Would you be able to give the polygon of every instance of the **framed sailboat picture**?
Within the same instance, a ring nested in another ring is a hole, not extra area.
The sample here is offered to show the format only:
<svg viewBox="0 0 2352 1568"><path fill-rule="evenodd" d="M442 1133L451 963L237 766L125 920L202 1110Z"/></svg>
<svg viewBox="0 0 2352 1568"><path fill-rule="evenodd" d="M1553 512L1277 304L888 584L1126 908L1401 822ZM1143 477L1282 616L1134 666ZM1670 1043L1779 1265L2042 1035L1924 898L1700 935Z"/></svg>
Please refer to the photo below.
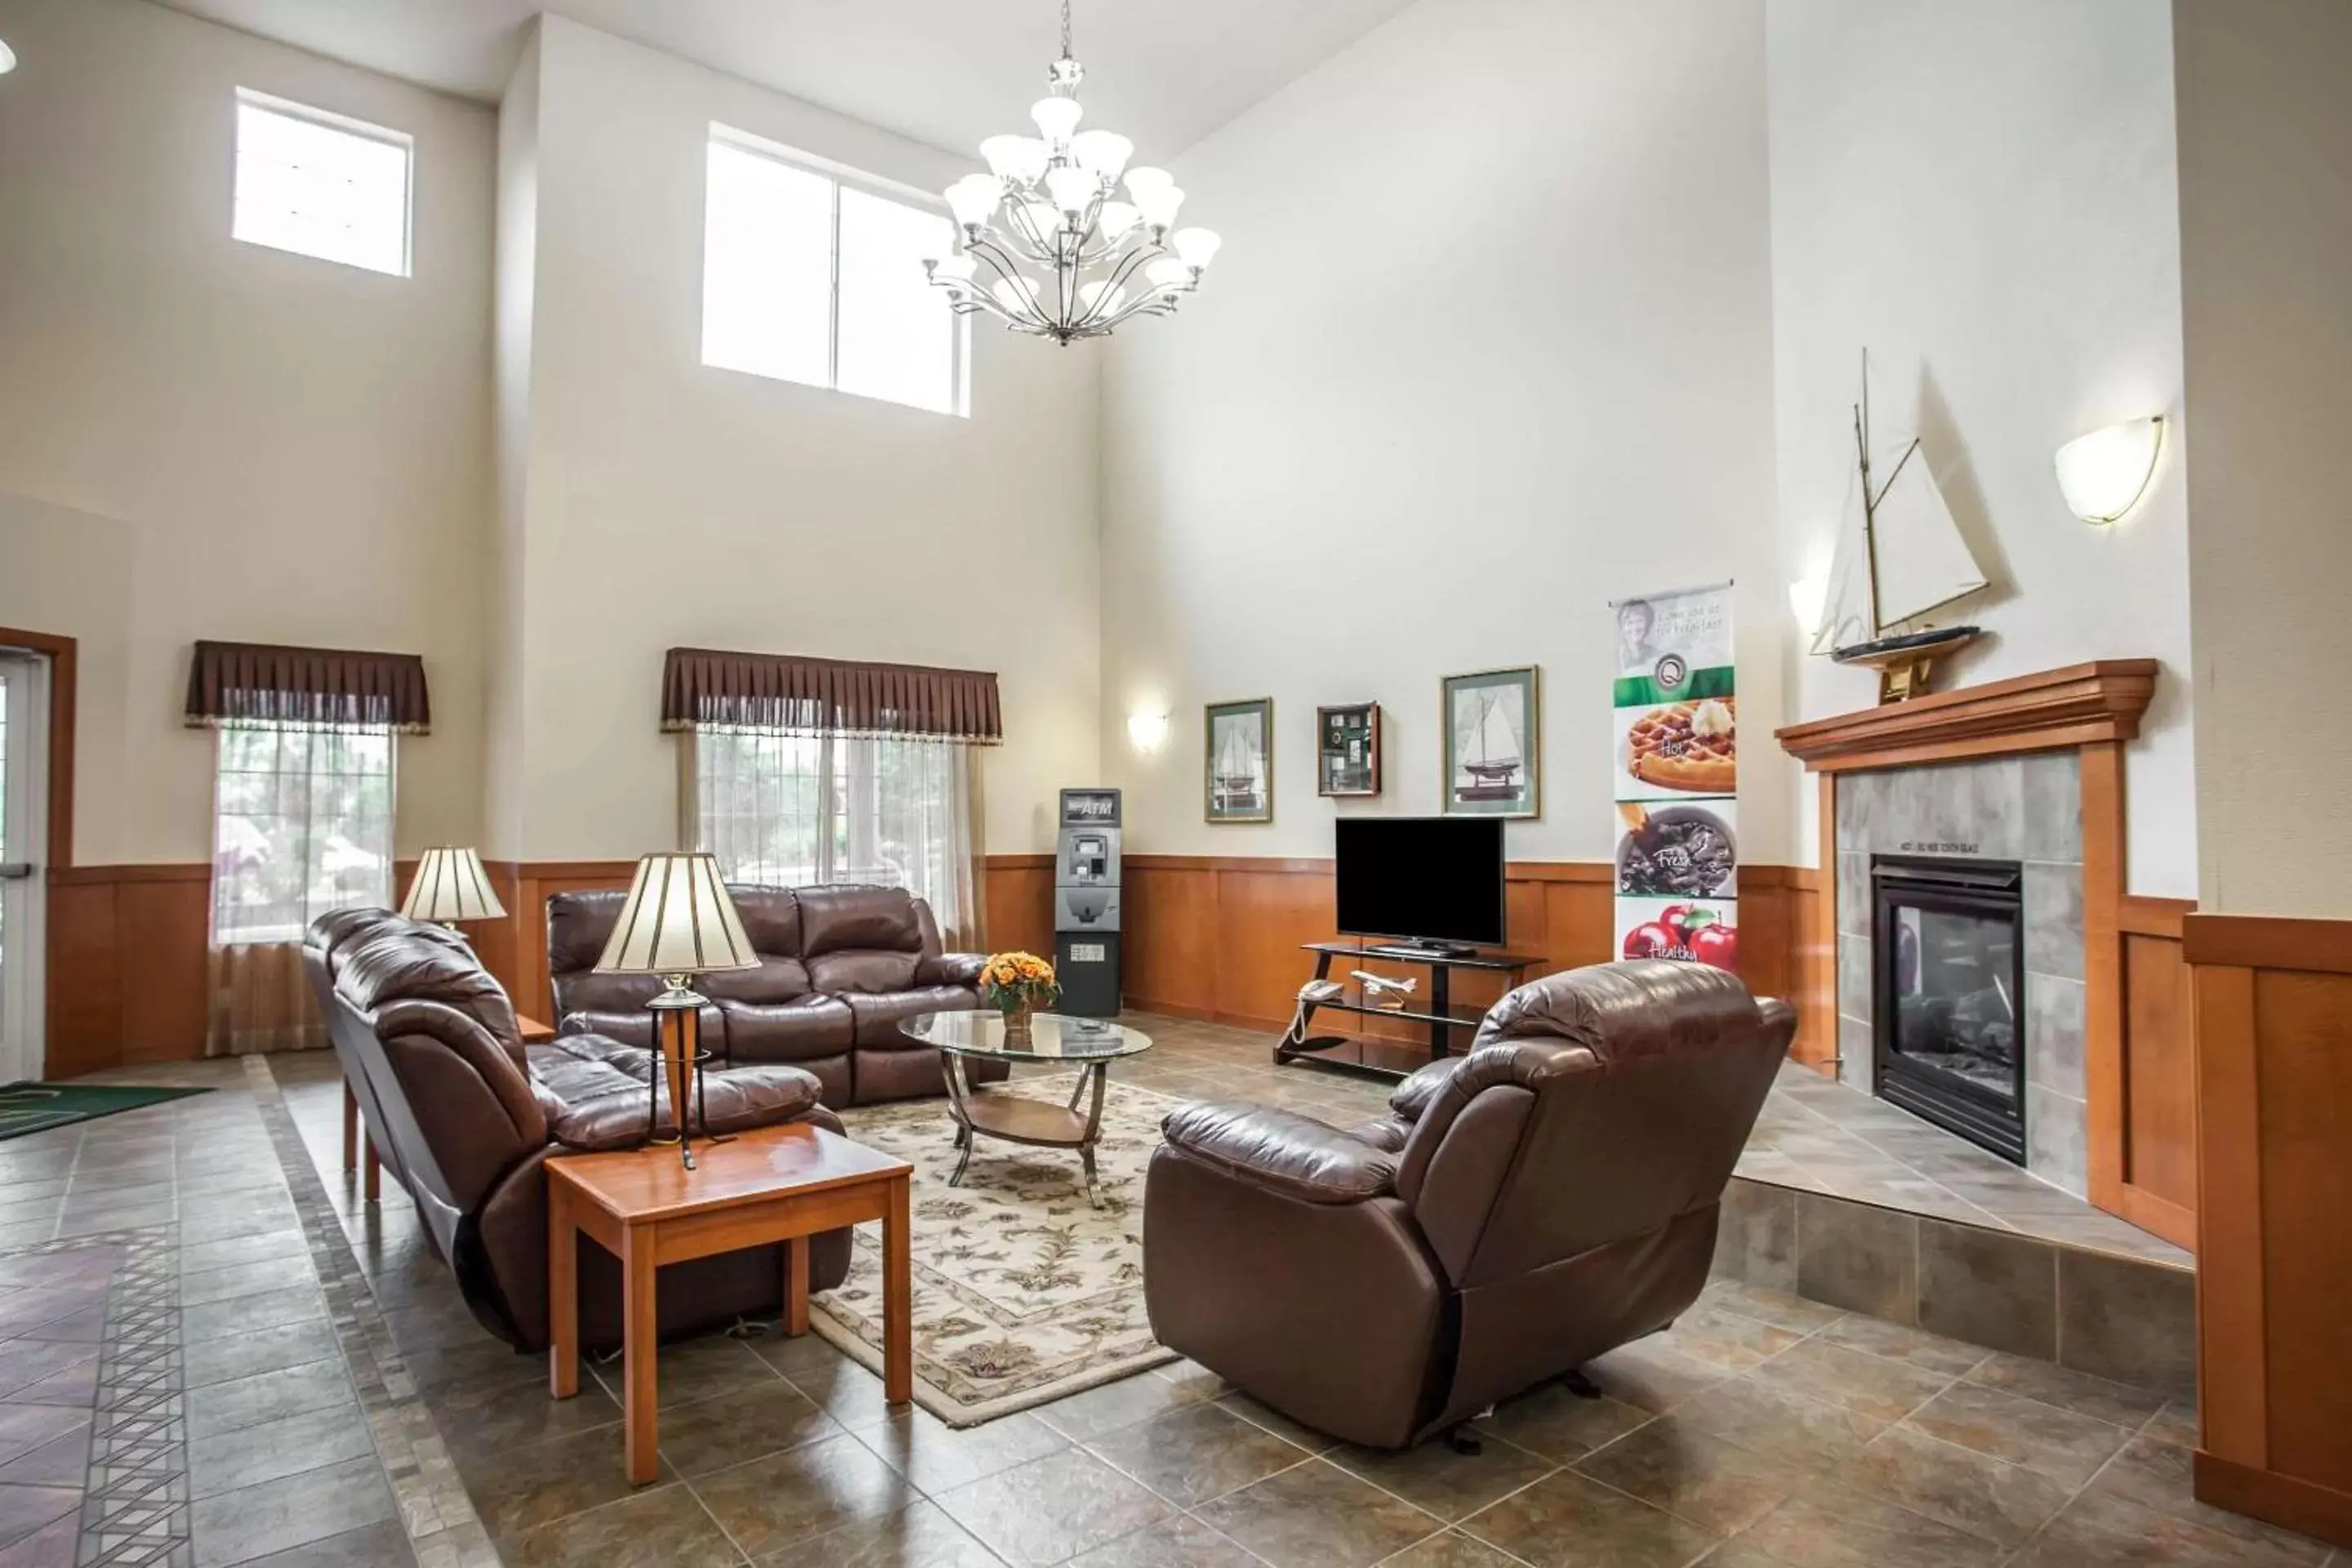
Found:
<svg viewBox="0 0 2352 1568"><path fill-rule="evenodd" d="M1269 698L1208 705L1206 710L1204 755L1205 820L1212 824L1264 823L1272 821L1273 700Z"/></svg>
<svg viewBox="0 0 2352 1568"><path fill-rule="evenodd" d="M1326 796L1372 796L1381 793L1381 710L1378 702L1318 708L1318 794Z"/></svg>
<svg viewBox="0 0 2352 1568"><path fill-rule="evenodd" d="M1532 666L1444 678L1440 707L1444 721L1444 811L1448 814L1535 817L1540 813L1539 671Z"/></svg>

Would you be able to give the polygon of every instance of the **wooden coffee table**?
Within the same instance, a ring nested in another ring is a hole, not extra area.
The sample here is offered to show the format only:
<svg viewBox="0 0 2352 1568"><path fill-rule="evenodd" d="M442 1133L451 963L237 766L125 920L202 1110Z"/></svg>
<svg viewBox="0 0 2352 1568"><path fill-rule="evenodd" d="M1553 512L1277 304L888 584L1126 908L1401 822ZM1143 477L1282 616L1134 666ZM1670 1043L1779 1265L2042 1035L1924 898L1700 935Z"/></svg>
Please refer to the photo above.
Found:
<svg viewBox="0 0 2352 1568"><path fill-rule="evenodd" d="M687 1171L671 1146L548 1159L551 1393L562 1399L578 1393L577 1236L583 1231L622 1261L625 1295L625 1397L626 1471L632 1483L651 1483L658 1472L656 1372L656 1271L659 1266L748 1247L785 1243L783 1331L794 1336L808 1331L809 1236L877 1218L883 1225L885 1393L888 1402L906 1403L912 1394L909 1197L912 1166L813 1125L794 1124L755 1131L697 1148L698 1168Z"/></svg>

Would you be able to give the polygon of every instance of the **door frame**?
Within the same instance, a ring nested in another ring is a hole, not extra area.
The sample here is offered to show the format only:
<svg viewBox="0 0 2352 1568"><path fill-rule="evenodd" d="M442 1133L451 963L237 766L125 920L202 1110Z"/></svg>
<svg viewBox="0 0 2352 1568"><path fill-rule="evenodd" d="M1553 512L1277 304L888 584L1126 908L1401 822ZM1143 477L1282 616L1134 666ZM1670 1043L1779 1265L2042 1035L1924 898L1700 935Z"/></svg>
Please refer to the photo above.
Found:
<svg viewBox="0 0 2352 1568"><path fill-rule="evenodd" d="M55 887L73 864L73 822L79 643L72 637L0 625L0 645L44 656L48 661L47 747L47 858L43 891ZM58 1009L47 1005L58 989L60 957L58 921L45 919L43 1077L57 1055Z"/></svg>

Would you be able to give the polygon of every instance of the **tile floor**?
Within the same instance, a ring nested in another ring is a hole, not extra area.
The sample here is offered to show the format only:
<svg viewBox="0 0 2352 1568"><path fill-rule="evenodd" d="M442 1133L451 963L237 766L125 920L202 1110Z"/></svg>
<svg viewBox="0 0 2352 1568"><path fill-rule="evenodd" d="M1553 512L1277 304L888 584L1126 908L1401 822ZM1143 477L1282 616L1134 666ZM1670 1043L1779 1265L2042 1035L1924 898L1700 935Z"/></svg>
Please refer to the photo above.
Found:
<svg viewBox="0 0 2352 1568"><path fill-rule="evenodd" d="M170 1260L182 1345L169 1370L157 1517L184 1532L141 1561L297 1565L431 1563L866 1565L1260 1565L1708 1564L1715 1568L1931 1564L2233 1563L2352 1567L2352 1556L2193 1502L2186 1476L2194 1415L2179 1401L1723 1281L1670 1332L1596 1363L1596 1401L1551 1386L1507 1403L1483 1424L1484 1452L1359 1453L1301 1428L1182 1363L963 1433L882 1404L877 1380L817 1340L706 1338L665 1352L664 1479L635 1493L620 1480L619 1406L600 1385L561 1405L544 1396L540 1363L515 1356L477 1329L402 1198L367 1206L338 1168L339 1088L322 1056L184 1068L221 1092L0 1147L0 1367L37 1373L0 1393L0 1568L74 1562L91 1508L71 1459L89 1451L99 1376L75 1377L98 1301L146 1247ZM1161 1043L1124 1074L1152 1089L1279 1103L1345 1124L1379 1109L1381 1085L1269 1063L1266 1037L1173 1020L1139 1019Z"/></svg>

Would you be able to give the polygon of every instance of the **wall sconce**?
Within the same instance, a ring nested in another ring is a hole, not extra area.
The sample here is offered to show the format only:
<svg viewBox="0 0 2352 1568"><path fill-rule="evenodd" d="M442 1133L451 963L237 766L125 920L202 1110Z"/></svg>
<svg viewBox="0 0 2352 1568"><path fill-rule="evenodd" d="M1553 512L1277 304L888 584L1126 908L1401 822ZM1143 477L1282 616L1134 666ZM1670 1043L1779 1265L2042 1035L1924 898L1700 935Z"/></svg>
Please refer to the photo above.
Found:
<svg viewBox="0 0 2352 1568"><path fill-rule="evenodd" d="M0 40L0 75L6 75L15 68L17 63L17 57L4 40Z"/></svg>
<svg viewBox="0 0 2352 1568"><path fill-rule="evenodd" d="M2161 445L2162 418L2149 417L2105 427L2065 444L2055 454L2055 469L2060 487L2070 510L2084 521L2098 525L2113 524L2130 511L2145 492L2153 476Z"/></svg>
<svg viewBox="0 0 2352 1568"><path fill-rule="evenodd" d="M1170 724L1169 715L1164 711L1139 711L1128 715L1127 728L1131 744L1139 751L1147 753L1156 752L1164 744L1168 735Z"/></svg>

